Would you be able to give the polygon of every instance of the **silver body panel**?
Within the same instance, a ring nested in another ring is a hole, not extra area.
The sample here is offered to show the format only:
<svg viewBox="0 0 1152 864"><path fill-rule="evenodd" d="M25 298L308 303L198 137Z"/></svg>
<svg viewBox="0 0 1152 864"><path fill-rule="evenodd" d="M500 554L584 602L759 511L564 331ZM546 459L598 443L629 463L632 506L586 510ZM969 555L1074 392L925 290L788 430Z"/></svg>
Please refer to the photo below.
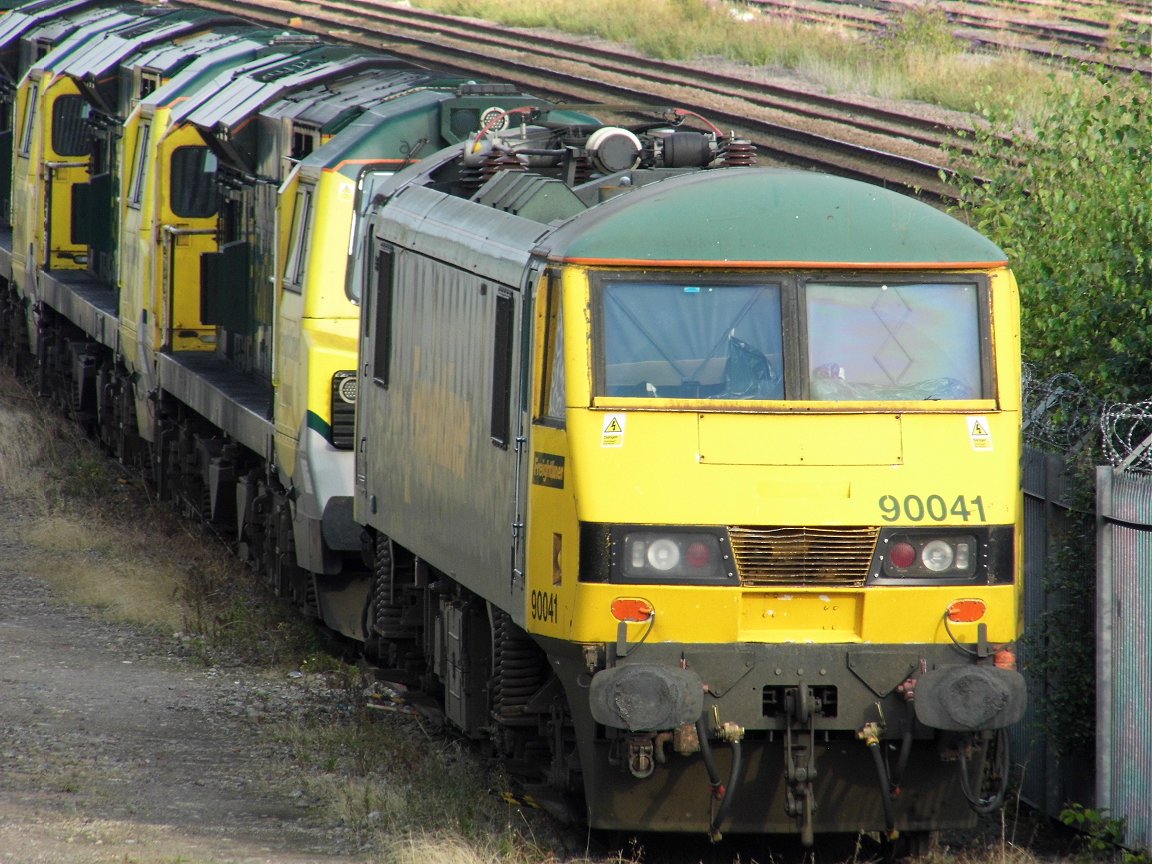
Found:
<svg viewBox="0 0 1152 864"><path fill-rule="evenodd" d="M375 377L371 349L362 348L357 435L357 492L354 503L357 520L378 530L511 613L520 624L524 616L523 585L514 547L520 452L515 439L520 428L524 317L530 314L531 257L529 251L546 229L540 224L410 186L395 196L374 223L375 236L393 245L396 258L390 380L386 389ZM512 303L511 439L505 446L492 440L494 339L497 299L501 294ZM369 327L375 326L368 308Z"/></svg>

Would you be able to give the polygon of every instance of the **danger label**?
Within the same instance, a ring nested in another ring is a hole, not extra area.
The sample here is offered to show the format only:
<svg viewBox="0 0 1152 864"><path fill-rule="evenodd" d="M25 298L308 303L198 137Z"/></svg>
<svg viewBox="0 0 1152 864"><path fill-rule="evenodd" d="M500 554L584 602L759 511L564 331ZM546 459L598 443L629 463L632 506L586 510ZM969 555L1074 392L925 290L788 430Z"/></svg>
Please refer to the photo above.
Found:
<svg viewBox="0 0 1152 864"><path fill-rule="evenodd" d="M626 419L625 415L615 414L610 414L605 417L602 433L602 447L623 447L624 443L625 427L625 423Z"/></svg>
<svg viewBox="0 0 1152 864"><path fill-rule="evenodd" d="M990 426L985 416L968 416L967 421L969 434L973 449L979 451L989 451L993 449L993 444Z"/></svg>

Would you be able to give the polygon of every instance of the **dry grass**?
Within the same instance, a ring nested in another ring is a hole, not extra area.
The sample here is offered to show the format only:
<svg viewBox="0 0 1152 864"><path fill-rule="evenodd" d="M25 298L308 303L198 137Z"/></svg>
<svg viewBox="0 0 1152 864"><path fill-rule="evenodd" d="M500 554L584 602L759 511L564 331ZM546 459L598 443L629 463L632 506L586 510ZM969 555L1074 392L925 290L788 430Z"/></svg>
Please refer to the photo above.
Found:
<svg viewBox="0 0 1152 864"><path fill-rule="evenodd" d="M496 841L469 841L459 837L437 836L424 831L403 836L387 838L380 859L381 864L478 864L642 864L642 858L613 856L606 858L567 857L541 850L506 850Z"/></svg>
<svg viewBox="0 0 1152 864"><path fill-rule="evenodd" d="M185 577L178 562L163 554L150 554L146 526L123 526L135 536L110 535L104 525L85 517L59 513L46 516L24 529L21 539L34 550L25 563L26 572L47 579L61 595L73 601L100 609L106 617L174 632L183 628L186 622L185 611L176 600Z"/></svg>
<svg viewBox="0 0 1152 864"><path fill-rule="evenodd" d="M94 607L106 619L131 623L166 635L179 631L184 641L208 663L224 651L259 663L295 665L318 651L315 634L304 622L270 602L248 572L214 536L152 499L142 477L126 474L74 425L41 400L5 366L0 368L0 490L11 517L0 527L22 551L21 568L52 583L61 599Z"/></svg>
<svg viewBox="0 0 1152 864"><path fill-rule="evenodd" d="M99 608L110 618L171 630L179 629L183 623L182 611L174 601L181 581L180 563L157 546L149 520L131 519L135 494L130 485L78 431L40 403L29 390L5 370L0 375L0 487L20 518L8 531L15 532L25 551L23 569L52 583L64 598Z"/></svg>
<svg viewBox="0 0 1152 864"><path fill-rule="evenodd" d="M366 846L377 850L384 862L426 862L508 864L555 861L552 844L535 838L535 831L549 832L549 826L500 797L500 791L510 788L506 777L463 740L444 732L432 719L407 713L383 714L363 708L341 725L329 722L283 728L278 731L301 767L305 792L310 799L321 802L325 816L352 829ZM357 681L349 679L350 703L364 702Z"/></svg>
<svg viewBox="0 0 1152 864"><path fill-rule="evenodd" d="M25 390L19 387L9 373L0 374L0 398L4 407L0 409L0 491L7 502L20 513L28 515L43 515L49 508L50 496L42 481L36 466L51 454L50 441L45 438L40 414L35 402Z"/></svg>
<svg viewBox="0 0 1152 864"><path fill-rule="evenodd" d="M477 17L521 27L545 27L629 44L644 53L663 59L721 59L794 75L829 92L859 94L886 99L925 102L964 112L1012 110L1022 125L1043 114L1073 76L1021 53L973 54L955 37L943 11L930 1L909 8L883 35L867 34L845 27L804 25L759 14L742 5L711 0L429 0L411 0L414 5L451 14ZM1110 14L1119 16L1119 6Z"/></svg>

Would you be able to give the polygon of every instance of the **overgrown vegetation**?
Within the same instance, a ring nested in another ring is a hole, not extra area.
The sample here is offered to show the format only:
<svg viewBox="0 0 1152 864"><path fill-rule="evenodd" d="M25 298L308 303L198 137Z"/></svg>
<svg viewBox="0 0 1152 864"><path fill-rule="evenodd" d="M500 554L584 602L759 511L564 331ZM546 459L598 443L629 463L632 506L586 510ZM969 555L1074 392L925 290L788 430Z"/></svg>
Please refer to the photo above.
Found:
<svg viewBox="0 0 1152 864"><path fill-rule="evenodd" d="M1015 122L1010 105L982 108L986 124L974 135L975 154L959 172L960 214L1006 250L1021 287L1023 355L1042 377L1068 375L1078 380L1101 402L1129 402L1152 398L1152 311L1152 204L1148 177L1152 176L1152 101L1145 79L1118 77L1097 69L1081 69L1073 88L1054 87L1050 110L1027 131ZM1042 730L1059 753L1091 753L1095 739L1095 465L1100 462L1099 442L1091 435L1070 458L1066 474L1068 513L1063 537L1044 574L1051 607L1026 638L1030 670L1047 684ZM1101 817L1088 826L1090 812L1075 804L1065 811L1066 823L1089 832L1090 841L1115 852L1114 826Z"/></svg>
<svg viewBox="0 0 1152 864"><path fill-rule="evenodd" d="M1095 708L1096 701L1095 634L1096 576L1096 528L1094 508L1096 448L1088 448L1068 460L1065 477L1069 510L1065 515L1059 542L1044 572L1044 588L1048 599L1045 610L1026 632L1024 640L1029 675L1033 682L1044 682L1045 687L1036 729L1061 756L1093 753L1096 739Z"/></svg>
<svg viewBox="0 0 1152 864"><path fill-rule="evenodd" d="M1006 250L1021 286L1023 356L1044 377L1061 374L1074 376L1101 401L1131 401L1152 396L1152 312L1152 206L1148 196L1152 164L1152 107L1146 82L1083 69L1088 86L1073 88L1029 133L1016 127L1010 113L985 109L986 124L974 136L975 154L960 171L961 215ZM1029 636L1034 673L1050 676L1044 729L1061 753L1091 747L1094 739L1094 628L1095 581L1094 466L1100 459L1091 439L1067 471L1070 511L1064 538L1046 571L1046 586L1054 605Z"/></svg>

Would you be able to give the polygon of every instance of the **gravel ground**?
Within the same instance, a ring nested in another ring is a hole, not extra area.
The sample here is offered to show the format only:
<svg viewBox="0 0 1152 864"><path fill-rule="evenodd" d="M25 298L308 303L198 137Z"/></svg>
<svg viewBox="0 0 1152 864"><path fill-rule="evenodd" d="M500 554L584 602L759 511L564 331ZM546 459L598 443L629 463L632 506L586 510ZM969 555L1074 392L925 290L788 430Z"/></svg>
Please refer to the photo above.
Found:
<svg viewBox="0 0 1152 864"><path fill-rule="evenodd" d="M311 813L290 751L273 731L276 725L337 708L338 694L310 677L271 676L250 670L208 668L181 654L179 639L163 638L96 618L89 610L59 601L45 582L20 573L19 517L0 511L0 642L0 864L104 864L197 864L201 862L274 863L367 861L350 835Z"/></svg>

